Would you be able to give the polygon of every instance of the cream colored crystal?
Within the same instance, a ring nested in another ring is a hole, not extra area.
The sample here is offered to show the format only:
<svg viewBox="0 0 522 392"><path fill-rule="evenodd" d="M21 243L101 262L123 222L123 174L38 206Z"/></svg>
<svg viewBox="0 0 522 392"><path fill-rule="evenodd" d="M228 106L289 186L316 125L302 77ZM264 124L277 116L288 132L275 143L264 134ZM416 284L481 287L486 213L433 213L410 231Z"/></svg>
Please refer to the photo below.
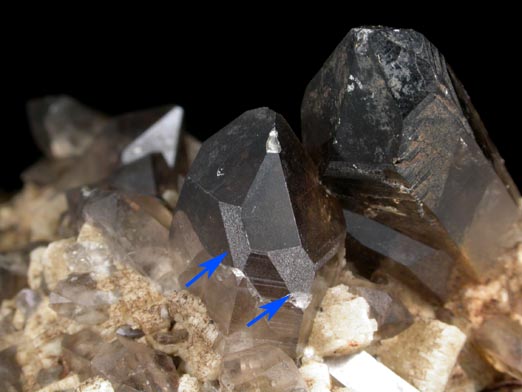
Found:
<svg viewBox="0 0 522 392"><path fill-rule="evenodd" d="M76 387L75 391L88 392L93 392L97 391L102 392L114 392L113 390L87 389L78 389L80 382L78 375L72 374L58 381L54 382L47 386L38 390L37 392L61 392L65 390L70 390Z"/></svg>
<svg viewBox="0 0 522 392"><path fill-rule="evenodd" d="M427 321L421 320L416 322L409 328L393 338L382 341L380 346L377 350L378 359L384 364L420 390L428 392L442 392L445 388L460 352L466 340L466 336L456 327L435 320Z"/></svg>
<svg viewBox="0 0 522 392"><path fill-rule="evenodd" d="M308 392L330 392L331 388L331 383L329 371L327 365L323 363L313 361L309 361L309 362L302 366L299 370L308 388Z"/></svg>
<svg viewBox="0 0 522 392"><path fill-rule="evenodd" d="M374 333L377 329L377 322L369 317L369 306L365 299L351 294L348 287L342 284L329 289L324 298L320 309L316 315L309 342L316 354L321 356L344 355L357 352L363 349L372 343Z"/></svg>
<svg viewBox="0 0 522 392"><path fill-rule="evenodd" d="M104 379L100 377L94 377L88 379L76 388L74 392L114 392L112 385L109 381Z"/></svg>
<svg viewBox="0 0 522 392"><path fill-rule="evenodd" d="M188 374L185 374L180 377L179 383L178 392L201 392L201 386L198 380L194 377Z"/></svg>

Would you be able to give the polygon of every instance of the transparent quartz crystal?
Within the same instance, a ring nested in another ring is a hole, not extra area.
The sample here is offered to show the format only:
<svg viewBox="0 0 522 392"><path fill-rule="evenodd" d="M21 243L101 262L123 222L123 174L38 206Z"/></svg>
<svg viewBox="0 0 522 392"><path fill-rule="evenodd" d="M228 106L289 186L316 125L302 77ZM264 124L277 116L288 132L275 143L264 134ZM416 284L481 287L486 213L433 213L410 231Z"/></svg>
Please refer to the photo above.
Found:
<svg viewBox="0 0 522 392"><path fill-rule="evenodd" d="M307 392L307 387L293 360L289 357L280 349L276 347L268 345L262 345L255 348L237 352L226 356L223 361L223 369L220 377L220 381L225 391L244 391L297 392Z"/></svg>

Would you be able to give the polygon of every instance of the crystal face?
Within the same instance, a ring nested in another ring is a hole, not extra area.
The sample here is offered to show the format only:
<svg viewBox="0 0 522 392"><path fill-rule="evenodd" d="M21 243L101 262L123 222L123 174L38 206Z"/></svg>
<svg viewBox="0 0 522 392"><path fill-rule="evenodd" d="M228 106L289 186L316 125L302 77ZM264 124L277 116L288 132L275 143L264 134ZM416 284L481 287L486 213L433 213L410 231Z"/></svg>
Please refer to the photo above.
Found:
<svg viewBox="0 0 522 392"><path fill-rule="evenodd" d="M323 183L342 200L345 208L390 227L407 237L393 241L408 242L416 263L442 250L453 260L461 260L475 277L484 278L496 266L494 261L502 251L514 245L509 231L519 214L514 197L518 194L460 84L456 90L443 57L425 37L414 31L378 27L352 29L335 50L308 86L302 106L303 138L305 146L319 165ZM377 251L393 259L391 244L372 241L365 246L378 247ZM443 279L452 272L445 262L440 262L443 274L433 279Z"/></svg>
<svg viewBox="0 0 522 392"><path fill-rule="evenodd" d="M291 293L309 295L313 292L314 279L341 248L344 237L344 221L339 204L324 191L319 183L314 165L283 118L269 109L263 108L246 112L203 144L188 174L177 205L171 230L172 242L177 242L181 236L192 237L186 250L179 255L181 265L191 262L201 263L210 255L216 255L226 251L231 255L224 262L242 271L260 296L265 300L275 299ZM289 314L289 319L280 325L281 332L290 326L297 315Z"/></svg>

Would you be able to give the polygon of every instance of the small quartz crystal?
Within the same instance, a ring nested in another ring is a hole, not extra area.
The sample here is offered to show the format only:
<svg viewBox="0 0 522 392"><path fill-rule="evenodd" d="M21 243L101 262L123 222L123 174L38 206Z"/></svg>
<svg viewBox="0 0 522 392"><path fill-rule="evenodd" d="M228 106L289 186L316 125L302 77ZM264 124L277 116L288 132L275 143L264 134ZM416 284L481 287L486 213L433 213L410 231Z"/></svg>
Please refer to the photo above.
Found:
<svg viewBox="0 0 522 392"><path fill-rule="evenodd" d="M279 348L267 345L262 345L255 348L237 352L224 357L222 373L220 379L222 385L226 391L257 391L284 392L306 392L307 388L303 379L292 359L289 357Z"/></svg>

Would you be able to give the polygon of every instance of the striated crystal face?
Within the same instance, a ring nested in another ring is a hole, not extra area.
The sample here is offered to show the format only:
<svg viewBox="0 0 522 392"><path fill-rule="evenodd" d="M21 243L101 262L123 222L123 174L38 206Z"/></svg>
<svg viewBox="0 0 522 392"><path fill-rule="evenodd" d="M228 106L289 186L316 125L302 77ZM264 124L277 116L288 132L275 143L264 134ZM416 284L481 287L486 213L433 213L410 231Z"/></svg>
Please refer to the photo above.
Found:
<svg viewBox="0 0 522 392"><path fill-rule="evenodd" d="M474 275L484 279L495 266L495 260L502 250L513 245L510 230L518 215L516 200L518 193L463 89L449 72L443 57L425 37L415 31L380 27L352 29L332 54L307 88L302 107L303 138L305 146L319 165L323 183L343 201L345 208L379 222L404 235L394 234L393 246L389 240L381 242L351 230L354 237L365 236L365 245L403 264L427 266L444 251L452 261L436 263L441 273L431 278L436 286L443 285L443 279L451 273L455 260L462 260ZM396 242L405 244L414 254L397 256Z"/></svg>
<svg viewBox="0 0 522 392"><path fill-rule="evenodd" d="M330 269L326 266L341 248L344 237L344 221L339 204L324 191L318 181L316 169L283 117L268 109L264 108L246 112L203 144L188 174L177 205L171 230L171 241L181 269L191 262L193 267L209 257L227 251L230 256L223 262L243 272L247 279L242 289L233 276L230 283L238 290L249 290L246 286L252 284L254 293L264 300L279 298L288 294L305 295L310 302L317 276ZM282 335L296 339L301 322L300 312L288 303L274 320L273 325ZM236 299L233 294L230 302L235 303ZM283 318L288 309L288 320Z"/></svg>

